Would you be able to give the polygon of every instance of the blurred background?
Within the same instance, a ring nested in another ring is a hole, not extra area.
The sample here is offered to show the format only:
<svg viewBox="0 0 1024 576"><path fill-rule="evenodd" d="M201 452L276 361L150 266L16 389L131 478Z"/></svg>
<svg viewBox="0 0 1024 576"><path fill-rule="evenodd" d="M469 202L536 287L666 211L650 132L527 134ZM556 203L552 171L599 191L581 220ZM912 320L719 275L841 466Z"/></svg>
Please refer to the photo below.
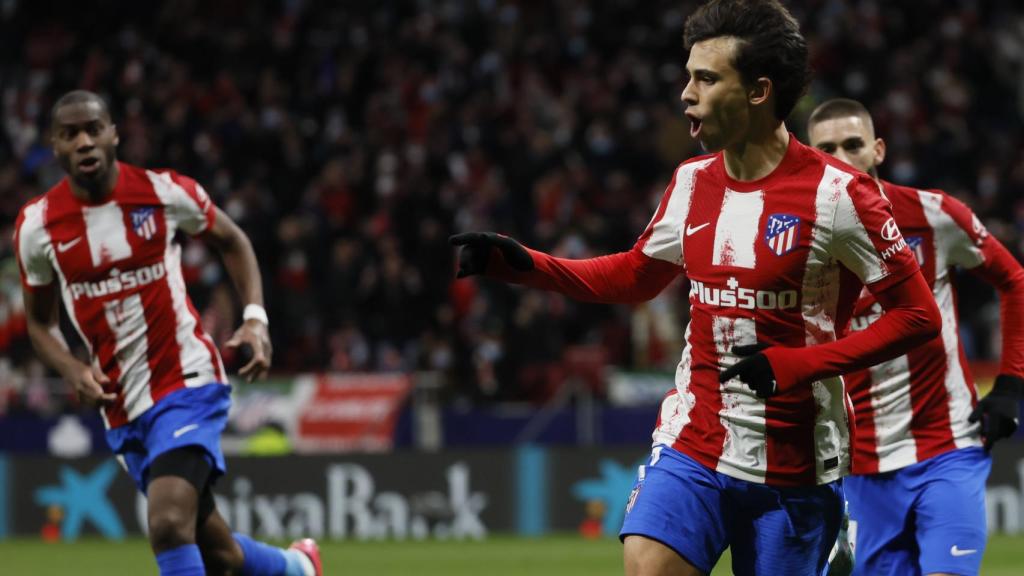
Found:
<svg viewBox="0 0 1024 576"><path fill-rule="evenodd" d="M10 241L17 210L62 177L48 146L48 111L60 93L81 87L108 99L120 136L119 159L142 166L172 168L195 178L250 236L261 263L275 353L270 383L236 388L236 407L226 445L234 454L342 451L448 452L459 449L516 450L514 459L544 458L522 446L622 450L627 492L634 460L642 458L660 397L671 385L687 318L686 285L681 280L643 306L601 306L476 279L455 282L450 233L492 229L559 256L580 258L628 249L646 225L678 162L698 153L678 98L685 81L682 24L697 2L451 0L375 2L268 1L60 2L0 0L0 394L0 448L8 453L104 454L97 418L79 408L30 351ZM874 0L787 1L809 41L816 79L786 125L803 141L805 118L818 102L837 95L859 99L869 107L890 152L880 174L895 183L944 189L966 202L1018 258L1024 246L1024 9L1016 0L883 2ZM185 276L206 330L222 344L240 321L234 293L216 257L200 242L185 240ZM999 355L998 303L992 290L966 273L957 276L963 342L979 381L987 385ZM606 514L589 506L604 499L574 494L579 522ZM1024 492L1004 516L1019 530L1024 514ZM507 526L529 532L534 521L511 510ZM537 525L575 529L549 519Z"/></svg>

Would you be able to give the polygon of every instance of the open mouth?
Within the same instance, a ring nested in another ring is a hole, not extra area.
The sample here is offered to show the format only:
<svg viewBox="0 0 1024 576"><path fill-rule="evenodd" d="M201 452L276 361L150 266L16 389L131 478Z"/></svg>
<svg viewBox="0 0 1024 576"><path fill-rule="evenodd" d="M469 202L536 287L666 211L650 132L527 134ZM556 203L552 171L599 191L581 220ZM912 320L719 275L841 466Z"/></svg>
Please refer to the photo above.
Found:
<svg viewBox="0 0 1024 576"><path fill-rule="evenodd" d="M698 117L694 115L687 113L686 115L691 123L690 134L692 138L697 138L701 130L702 124L702 120Z"/></svg>
<svg viewBox="0 0 1024 576"><path fill-rule="evenodd" d="M99 158L93 157L89 157L78 162L77 166L80 172L86 174L91 174L96 172L100 167L100 162Z"/></svg>

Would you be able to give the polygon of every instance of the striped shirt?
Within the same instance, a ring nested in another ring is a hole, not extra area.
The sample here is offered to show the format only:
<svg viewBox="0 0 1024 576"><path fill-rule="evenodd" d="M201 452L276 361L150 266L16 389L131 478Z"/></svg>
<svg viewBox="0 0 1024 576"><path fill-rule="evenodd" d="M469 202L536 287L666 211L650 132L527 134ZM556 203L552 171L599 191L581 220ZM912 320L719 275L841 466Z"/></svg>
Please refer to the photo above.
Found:
<svg viewBox="0 0 1024 576"><path fill-rule="evenodd" d="M177 230L196 236L214 224L215 207L202 187L191 179L171 171L156 172L120 163L118 180L109 199L94 203L75 197L66 178L23 208L16 223L15 248L24 287L29 291L59 281L63 304L72 323L87 346L92 360L110 379L107 392L116 392L116 402L102 411L107 428L118 427L138 417L170 392L185 387L226 381L223 366L213 340L201 328L198 315L187 294L180 263L181 249L173 240Z"/></svg>

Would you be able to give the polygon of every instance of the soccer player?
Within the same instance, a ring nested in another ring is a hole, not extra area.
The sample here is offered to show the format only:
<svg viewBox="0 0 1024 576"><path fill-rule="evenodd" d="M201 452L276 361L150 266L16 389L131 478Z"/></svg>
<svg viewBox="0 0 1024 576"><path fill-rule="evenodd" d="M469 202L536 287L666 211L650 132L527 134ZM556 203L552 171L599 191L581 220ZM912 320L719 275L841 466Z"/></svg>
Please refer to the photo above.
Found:
<svg viewBox="0 0 1024 576"><path fill-rule="evenodd" d="M211 484L226 471L219 438L227 419L230 393L220 356L211 338L203 330L187 294L180 263L180 246L173 241L176 231L201 236L220 252L228 272L245 303L243 322L226 346L251 346L253 357L239 372L249 380L264 375L270 366L271 352L257 262L248 238L194 180L171 171L150 171L116 161L117 132L104 99L88 91L72 91L62 96L52 108L51 144L66 177L49 191L24 206L16 222L15 251L20 268L30 339L41 359L61 374L84 401L100 406L110 446L148 500L148 536L162 576L220 574L311 576L321 574L319 554L314 541L305 538L284 551L233 533L215 507ZM85 364L70 354L58 326L58 295L90 354L91 364Z"/></svg>
<svg viewBox="0 0 1024 576"><path fill-rule="evenodd" d="M1019 403L1024 387L1024 270L1002 244L987 232L977 217L963 203L939 190L923 190L896 185L879 179L877 168L885 159L885 142L876 136L870 114L860 102L836 98L820 104L809 117L808 132L811 145L873 176L891 203L894 216L930 287L942 315L942 334L902 356L845 377L854 406L857 433L853 445L852 475L844 482L851 518L850 536L858 556L854 574L872 575L935 574L977 574L986 542L985 487L991 464L987 451L998 440L1012 434L1017 426ZM980 401L959 340L951 269L957 265L970 270L999 290L1003 333L1001 368L991 393ZM850 330L863 331L884 317L877 301L866 293L858 303Z"/></svg>
<svg viewBox="0 0 1024 576"><path fill-rule="evenodd" d="M783 124L809 80L807 47L795 19L775 0L711 0L692 13L685 25L689 80L681 94L693 135L709 153L680 164L649 224L630 251L584 260L556 259L496 233L466 232L450 239L460 249L458 277L476 274L559 292L587 301L636 302L652 298L680 273L690 280L691 318L674 388L664 399L654 432L651 458L639 471L621 532L627 576L708 574L727 546L731 546L735 574L820 575L839 528L844 506L840 481L849 465L849 434L846 396L841 374L897 356L938 334L938 310L875 182L866 175L797 141ZM837 333L846 325L863 284L888 313L871 327L837 341Z"/></svg>

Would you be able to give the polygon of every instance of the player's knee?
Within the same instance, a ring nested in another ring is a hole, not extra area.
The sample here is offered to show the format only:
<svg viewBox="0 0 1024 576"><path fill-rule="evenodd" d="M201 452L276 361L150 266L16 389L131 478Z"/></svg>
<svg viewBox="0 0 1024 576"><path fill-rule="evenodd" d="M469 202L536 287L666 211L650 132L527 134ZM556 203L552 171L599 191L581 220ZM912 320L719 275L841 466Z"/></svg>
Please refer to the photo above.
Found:
<svg viewBox="0 0 1024 576"><path fill-rule="evenodd" d="M201 552L208 574L218 574L235 573L242 568L244 561L244 556L241 548L232 540L230 545L213 547L205 546L201 548Z"/></svg>
<svg viewBox="0 0 1024 576"><path fill-rule="evenodd" d="M158 510L150 510L148 517L149 539L154 550L165 550L188 544L195 543L195 518L179 507L165 507Z"/></svg>

